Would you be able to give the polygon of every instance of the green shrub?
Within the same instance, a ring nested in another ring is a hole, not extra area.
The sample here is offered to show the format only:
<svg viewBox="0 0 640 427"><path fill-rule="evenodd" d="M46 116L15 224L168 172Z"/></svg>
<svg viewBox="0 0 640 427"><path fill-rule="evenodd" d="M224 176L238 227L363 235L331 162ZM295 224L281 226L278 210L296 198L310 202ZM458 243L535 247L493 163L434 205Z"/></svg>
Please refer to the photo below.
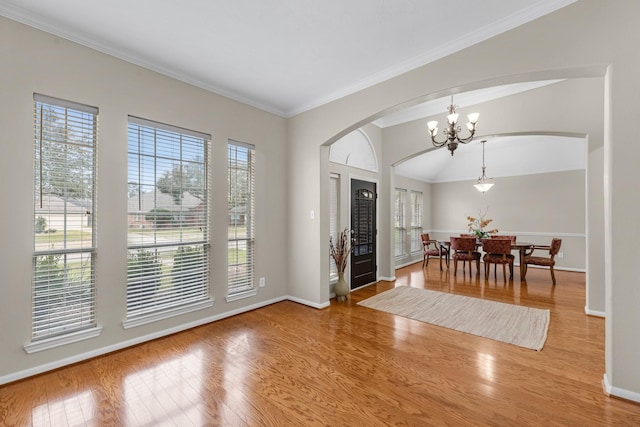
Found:
<svg viewBox="0 0 640 427"><path fill-rule="evenodd" d="M35 233L41 233L45 232L47 225L47 221L45 220L47 219L42 216L38 216L36 219L35 228Z"/></svg>
<svg viewBox="0 0 640 427"><path fill-rule="evenodd" d="M128 288L138 290L128 295L128 309L134 308L144 303L148 297L153 296L160 286L161 277L162 263L154 251L149 251L141 249L136 252L129 253L127 262L128 270Z"/></svg>
<svg viewBox="0 0 640 427"><path fill-rule="evenodd" d="M178 249L174 256L172 273L174 289L179 292L184 292L184 287L200 282L204 280L204 253L202 248L186 246Z"/></svg>

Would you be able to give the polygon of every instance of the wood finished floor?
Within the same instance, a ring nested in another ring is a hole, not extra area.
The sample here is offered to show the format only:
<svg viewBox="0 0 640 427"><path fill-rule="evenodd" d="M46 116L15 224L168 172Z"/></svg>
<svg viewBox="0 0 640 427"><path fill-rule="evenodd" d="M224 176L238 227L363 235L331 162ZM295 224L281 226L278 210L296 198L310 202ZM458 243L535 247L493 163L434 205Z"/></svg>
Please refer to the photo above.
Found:
<svg viewBox="0 0 640 427"><path fill-rule="evenodd" d="M484 277L439 272L437 262L432 262L427 270L417 264L398 270L396 282L382 282L353 292L347 302L339 303L332 299L330 308L318 310L292 302L283 302L51 372L0 387L0 426L69 426L82 425L109 426L189 426L212 425L239 426L425 426L435 425L472 426L554 426L640 425L640 405L603 395L601 381L604 369L604 320L584 315L585 290L584 273L557 272L558 286L552 288L548 270L530 269L527 284L503 281L501 273L485 283ZM400 284L551 310L549 335L544 350L538 352L442 328L358 306L356 302Z"/></svg>

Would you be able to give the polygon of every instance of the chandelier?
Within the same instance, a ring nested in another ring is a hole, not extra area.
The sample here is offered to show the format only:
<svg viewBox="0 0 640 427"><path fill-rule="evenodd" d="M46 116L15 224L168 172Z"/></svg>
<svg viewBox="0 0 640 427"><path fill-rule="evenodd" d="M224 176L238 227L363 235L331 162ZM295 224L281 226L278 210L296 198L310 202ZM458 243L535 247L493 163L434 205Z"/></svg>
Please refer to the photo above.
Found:
<svg viewBox="0 0 640 427"><path fill-rule="evenodd" d="M469 137L461 138L458 132L462 130L457 124L459 115L456 111L456 105L453 104L453 94L451 97L451 103L448 109L449 114L447 116L448 125L443 131L446 140L440 141L436 139L438 132L438 121L430 121L427 123L428 131L431 137L434 146L439 147L446 145L452 156L458 145L460 143L466 144L472 141L475 131L477 121L479 117L479 113L472 113L467 116L469 121L466 125L470 133Z"/></svg>
<svg viewBox="0 0 640 427"><path fill-rule="evenodd" d="M491 178L487 178L485 174L485 164L484 145L487 140L482 140L482 175L478 178L477 183L473 185L477 190L483 193L489 190L494 184L494 180Z"/></svg>

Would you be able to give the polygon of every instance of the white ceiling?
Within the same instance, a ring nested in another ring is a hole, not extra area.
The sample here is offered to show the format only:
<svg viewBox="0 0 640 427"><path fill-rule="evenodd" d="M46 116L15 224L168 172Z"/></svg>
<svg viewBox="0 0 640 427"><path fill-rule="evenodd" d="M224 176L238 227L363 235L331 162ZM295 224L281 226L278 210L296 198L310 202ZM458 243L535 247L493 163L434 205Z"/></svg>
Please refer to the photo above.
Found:
<svg viewBox="0 0 640 427"><path fill-rule="evenodd" d="M77 0L0 0L0 14L178 79L283 116L288 117L383 81L479 42L570 4L576 0L225 0L119 0L99 1Z"/></svg>
<svg viewBox="0 0 640 427"><path fill-rule="evenodd" d="M586 169L586 140L582 138L562 136L538 135L520 135L485 138L485 164L487 177L494 178ZM478 179L481 174L482 160L482 145L478 138L466 145L459 145L453 157L445 147L420 154L395 166L395 174L431 183L435 183ZM425 137L425 145L430 144Z"/></svg>

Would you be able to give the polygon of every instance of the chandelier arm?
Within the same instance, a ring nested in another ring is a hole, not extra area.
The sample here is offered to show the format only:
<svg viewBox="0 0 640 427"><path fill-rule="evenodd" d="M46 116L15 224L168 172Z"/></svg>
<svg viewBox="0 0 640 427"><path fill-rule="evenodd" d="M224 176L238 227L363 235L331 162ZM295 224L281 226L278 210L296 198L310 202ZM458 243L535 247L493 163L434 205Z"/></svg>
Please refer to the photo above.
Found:
<svg viewBox="0 0 640 427"><path fill-rule="evenodd" d="M449 139L448 138L442 141L437 141L435 137L432 135L431 137L433 145L437 147L441 147L448 143L449 141Z"/></svg>
<svg viewBox="0 0 640 427"><path fill-rule="evenodd" d="M475 132L472 132L468 137L464 138L461 138L458 134L456 137L457 141L461 143L466 144L472 141L474 137Z"/></svg>

